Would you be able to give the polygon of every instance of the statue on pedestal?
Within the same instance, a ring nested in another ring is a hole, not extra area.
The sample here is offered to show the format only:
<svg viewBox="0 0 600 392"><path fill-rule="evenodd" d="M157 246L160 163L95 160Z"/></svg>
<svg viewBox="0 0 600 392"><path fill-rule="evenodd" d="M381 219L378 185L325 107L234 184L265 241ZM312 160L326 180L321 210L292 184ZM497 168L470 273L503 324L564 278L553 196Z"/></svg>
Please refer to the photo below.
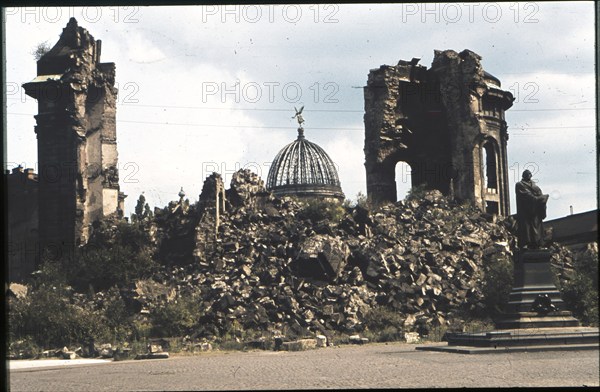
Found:
<svg viewBox="0 0 600 392"><path fill-rule="evenodd" d="M543 247L544 232L541 221L546 217L546 205L549 196L542 193L541 189L531 180L532 174L529 170L525 170L522 175L522 180L516 184L517 217L517 236L519 251L515 253L514 274L514 280L505 313L495 320L496 328L501 329L519 329L569 327L578 327L579 323L565 307L561 294L554 282L554 273L551 267L552 251Z"/></svg>
<svg viewBox="0 0 600 392"><path fill-rule="evenodd" d="M517 236L519 248L538 249L543 246L543 239L544 233L542 224L542 220L546 217L546 205L549 195L543 194L540 188L531 181L532 174L529 170L525 170L522 175L522 180L516 184L517 222Z"/></svg>

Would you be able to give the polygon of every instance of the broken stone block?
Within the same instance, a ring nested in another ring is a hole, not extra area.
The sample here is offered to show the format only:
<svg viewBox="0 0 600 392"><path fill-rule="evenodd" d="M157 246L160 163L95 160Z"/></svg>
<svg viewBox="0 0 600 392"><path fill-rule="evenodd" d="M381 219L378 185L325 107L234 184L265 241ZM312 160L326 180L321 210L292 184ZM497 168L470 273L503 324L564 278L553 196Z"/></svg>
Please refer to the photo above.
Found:
<svg viewBox="0 0 600 392"><path fill-rule="evenodd" d="M274 350L279 351L277 350L283 349L284 337L282 336L274 336Z"/></svg>
<svg viewBox="0 0 600 392"><path fill-rule="evenodd" d="M135 360L150 359L165 359L169 358L169 356L168 352L160 352L156 353L153 353L139 354L134 358Z"/></svg>
<svg viewBox="0 0 600 392"><path fill-rule="evenodd" d="M317 339L300 339L300 340L289 342L283 342L281 346L283 350L290 351L301 351L309 349L313 349L317 347Z"/></svg>
<svg viewBox="0 0 600 392"><path fill-rule="evenodd" d="M348 246L338 238L327 235L315 235L304 240L300 245L301 249L298 259L298 272L305 276L310 276L316 278L324 278L330 280L337 278L346 265L347 259L350 253Z"/></svg>
<svg viewBox="0 0 600 392"><path fill-rule="evenodd" d="M421 273L418 278L416 282L414 283L418 286L421 286L426 282L427 278L427 276Z"/></svg>
<svg viewBox="0 0 600 392"><path fill-rule="evenodd" d="M126 360L131 358L131 348L129 347L123 347L121 348L117 348L113 353L113 359L116 361Z"/></svg>
<svg viewBox="0 0 600 392"><path fill-rule="evenodd" d="M404 338L407 343L416 343L420 342L420 336L418 332L408 332L404 334Z"/></svg>
<svg viewBox="0 0 600 392"><path fill-rule="evenodd" d="M358 335L353 335L349 336L349 342L353 344L365 344L369 342L369 339L367 338L362 338Z"/></svg>
<svg viewBox="0 0 600 392"><path fill-rule="evenodd" d="M260 338L246 342L243 344L247 347L253 349L257 349L266 350L267 348L267 344L268 344L265 338L264 337L260 337Z"/></svg>
<svg viewBox="0 0 600 392"><path fill-rule="evenodd" d="M159 353L163 351L162 346L158 344L149 344L148 347L148 351L151 353Z"/></svg>
<svg viewBox="0 0 600 392"><path fill-rule="evenodd" d="M326 347L327 345L327 337L323 335L317 335L316 338L317 343L316 346L319 347Z"/></svg>
<svg viewBox="0 0 600 392"><path fill-rule="evenodd" d="M257 205L257 196L265 192L264 181L259 176L247 169L241 169L234 173L230 185L230 189L226 191L227 199L231 201L232 204L239 206L245 206L253 208Z"/></svg>
<svg viewBox="0 0 600 392"><path fill-rule="evenodd" d="M77 355L74 351L67 350L63 350L62 353L62 358L65 359L70 359L68 360L76 359Z"/></svg>
<svg viewBox="0 0 600 392"><path fill-rule="evenodd" d="M411 327L415 324L416 320L416 316L412 314L408 314L406 318L403 324L403 325L405 328L409 328Z"/></svg>
<svg viewBox="0 0 600 392"><path fill-rule="evenodd" d="M110 343L106 344L102 344L99 349L98 351L100 356L103 358L112 358L114 353L112 347Z"/></svg>
<svg viewBox="0 0 600 392"><path fill-rule="evenodd" d="M22 284L16 283L10 283L7 290L5 294L8 299L11 296L20 299L26 298L29 289L28 286Z"/></svg>

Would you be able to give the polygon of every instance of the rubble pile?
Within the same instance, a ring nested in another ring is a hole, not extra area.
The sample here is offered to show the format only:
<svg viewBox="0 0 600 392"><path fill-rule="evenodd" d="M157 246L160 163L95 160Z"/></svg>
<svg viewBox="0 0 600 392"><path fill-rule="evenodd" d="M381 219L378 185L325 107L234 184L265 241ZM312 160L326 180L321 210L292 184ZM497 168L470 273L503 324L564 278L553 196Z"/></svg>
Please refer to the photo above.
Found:
<svg viewBox="0 0 600 392"><path fill-rule="evenodd" d="M468 205L451 201L435 190L370 210L365 206L345 207L342 215L315 214L315 204L329 209L323 202L276 197L265 190L261 178L248 171L238 171L233 177L230 190L224 191L221 177L216 173L208 178L199 202L193 205L183 199L155 212L155 217L144 224L152 239L150 246L162 265L150 278L134 281L129 285L88 294L69 288L72 304L100 317L108 307L121 303L134 318L134 324L149 329L156 327L155 318L162 310L161 323L171 324L176 314L165 310L169 305L190 304L194 327L183 328L189 333L182 341L187 350L211 350L210 341L234 337L252 347L269 347L272 341L276 349L293 350L306 346L320 347L330 344L335 335L349 335L348 342L359 344L369 341L362 334L370 328L381 328L381 317L389 317L400 336L414 342L439 327L462 328L467 317L490 316L483 291L486 268L498 260L511 260L514 238L509 231L510 223ZM52 351L53 355L68 357L75 355L129 358L132 350L82 342L83 348ZM552 243L553 263L561 283L571 278L575 256L562 246ZM27 293L26 286L11 285L7 292L15 301ZM163 358L166 354L150 346L139 358ZM15 357L28 356L26 342L15 346ZM586 250L585 257L597 257L597 248ZM108 237L117 227L108 225Z"/></svg>
<svg viewBox="0 0 600 392"><path fill-rule="evenodd" d="M574 254L568 248L560 246L554 242L550 247L552 252L551 265L556 273L557 280L560 286L564 286L564 284L573 278L575 272L574 263L576 256L583 256L583 254ZM581 253L585 252L577 252Z"/></svg>
<svg viewBox="0 0 600 392"><path fill-rule="evenodd" d="M152 295L141 282L128 296L146 313L166 302L189 296L199 299L200 326L194 336L205 337L222 335L235 323L245 330L284 331L291 335L304 336L310 333L327 335L334 331L351 334L362 331L370 310L382 305L403 316L405 331L427 332L428 328L448 324L463 313L483 309L481 285L483 263L495 257L510 257L511 236L503 226L492 222L492 217L469 207L451 203L437 191L426 192L422 199L414 199L386 205L372 212L361 207L349 208L340 223L303 218L301 202L288 198L278 198L266 192L259 177L248 171L239 171L234 176L227 194L227 203L217 228L211 210L205 206L200 211L190 207L188 213L198 213L192 220L183 209L177 209L156 219L198 222L194 234L186 227L187 238L196 238L195 260L186 264L172 263L154 277L155 284L163 286L162 295Z"/></svg>

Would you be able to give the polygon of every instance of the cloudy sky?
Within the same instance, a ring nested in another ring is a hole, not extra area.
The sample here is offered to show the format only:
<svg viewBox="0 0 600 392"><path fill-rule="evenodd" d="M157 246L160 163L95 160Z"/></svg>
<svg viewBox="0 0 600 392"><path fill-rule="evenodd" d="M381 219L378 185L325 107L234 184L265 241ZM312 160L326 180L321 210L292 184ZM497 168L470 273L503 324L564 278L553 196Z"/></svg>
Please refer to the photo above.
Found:
<svg viewBox="0 0 600 392"><path fill-rule="evenodd" d="M524 168L530 168L543 191L549 194L548 218L567 216L572 205L575 213L597 208L594 46L594 7L592 2L547 3L500 3L388 4L150 7L6 8L7 167L36 167L36 138L33 130L37 105L20 86L36 77L36 65L31 50L44 40L54 46L71 15L97 39L102 39L102 62L116 62L118 88L117 127L121 188L128 196L125 214L131 213L138 195L143 192L151 205L162 207L174 199L182 186L191 200L197 200L205 177L215 170L226 176L227 188L232 173L241 167L250 168L266 179L268 168L277 151L297 137L294 108L304 105L306 137L324 147L338 167L341 183L347 198L355 199L357 192L366 192L364 161L363 87L370 69L419 56L422 65L430 67L434 50L471 50L481 55L484 69L498 77L517 99L506 115L510 136L508 148L512 213L516 211L513 188ZM397 167L399 195L404 195L409 187L401 165Z"/></svg>

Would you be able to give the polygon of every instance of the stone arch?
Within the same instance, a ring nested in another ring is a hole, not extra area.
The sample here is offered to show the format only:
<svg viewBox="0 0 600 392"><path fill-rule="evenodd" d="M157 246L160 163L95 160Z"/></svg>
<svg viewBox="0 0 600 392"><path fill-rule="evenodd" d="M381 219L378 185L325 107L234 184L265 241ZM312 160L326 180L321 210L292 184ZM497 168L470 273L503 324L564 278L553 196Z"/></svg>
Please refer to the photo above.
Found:
<svg viewBox="0 0 600 392"><path fill-rule="evenodd" d="M481 144L481 152L482 156L481 159L483 180L482 184L488 193L491 190L498 191L499 187L498 181L499 177L498 162L499 164L499 149L495 140L491 138L485 138Z"/></svg>
<svg viewBox="0 0 600 392"><path fill-rule="evenodd" d="M501 195L503 191L501 184L502 178L500 148L496 139L489 136L482 136L476 144L474 158L476 159L474 170L476 174L475 178L476 186L480 191L479 197L481 208L485 211L491 214L498 214L502 213L503 207L501 204Z"/></svg>
<svg viewBox="0 0 600 392"><path fill-rule="evenodd" d="M377 204L384 202L396 202L405 195L398 195L398 180L403 181L400 177L403 173L397 173L397 167L398 163L403 162L410 166L412 175L408 177L410 181L408 185L409 188L415 185L414 167L414 162L409 149L403 148L390 151L387 151L388 155L378 161L371 159L367 159L365 163L367 178L367 192L371 201Z"/></svg>

